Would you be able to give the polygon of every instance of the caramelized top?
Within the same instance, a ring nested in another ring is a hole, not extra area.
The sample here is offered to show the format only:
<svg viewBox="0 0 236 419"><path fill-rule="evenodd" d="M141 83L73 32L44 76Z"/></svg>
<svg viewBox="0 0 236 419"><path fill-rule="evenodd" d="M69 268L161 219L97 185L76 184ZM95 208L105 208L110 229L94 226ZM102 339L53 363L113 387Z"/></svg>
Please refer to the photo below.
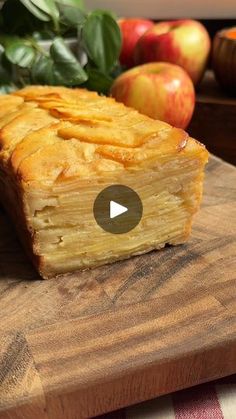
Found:
<svg viewBox="0 0 236 419"><path fill-rule="evenodd" d="M103 175L112 171L131 170L154 166L160 159L164 159L173 154L180 153L184 154L189 153L196 154L207 160L207 152L202 145L189 138L183 130L174 128L163 122L151 119L117 102L111 98L101 97L97 93L88 91L84 89L68 89L63 87L31 86L9 95L0 96L0 163L11 168L17 177L25 182L46 180L54 182L67 180L72 177L87 178Z"/></svg>

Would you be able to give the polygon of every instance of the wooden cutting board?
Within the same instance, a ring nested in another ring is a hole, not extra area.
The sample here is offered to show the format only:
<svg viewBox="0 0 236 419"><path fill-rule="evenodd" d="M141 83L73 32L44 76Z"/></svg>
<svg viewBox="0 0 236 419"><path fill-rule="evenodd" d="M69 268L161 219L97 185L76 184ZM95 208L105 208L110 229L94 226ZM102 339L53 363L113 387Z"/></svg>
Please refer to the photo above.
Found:
<svg viewBox="0 0 236 419"><path fill-rule="evenodd" d="M4 213L0 215L0 418L35 419L76 419L89 417L236 372L236 168L213 157L207 168L203 206L196 218L191 238L187 244L158 251L123 262L55 280L45 281L40 280L26 258Z"/></svg>

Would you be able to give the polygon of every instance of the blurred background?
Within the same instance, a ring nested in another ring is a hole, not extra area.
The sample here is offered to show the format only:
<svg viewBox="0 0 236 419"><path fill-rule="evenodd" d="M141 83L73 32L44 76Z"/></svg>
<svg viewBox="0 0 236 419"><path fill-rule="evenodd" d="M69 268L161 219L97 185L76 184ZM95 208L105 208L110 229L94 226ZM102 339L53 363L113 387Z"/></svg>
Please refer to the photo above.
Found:
<svg viewBox="0 0 236 419"><path fill-rule="evenodd" d="M190 18L203 19L226 19L234 17L236 18L236 7L235 0L227 0L223 1L215 0L200 0L196 1L182 0L128 0L86 0L87 7L91 10L95 8L112 9L120 16L133 17L134 15L141 17L150 18L158 20Z"/></svg>
<svg viewBox="0 0 236 419"><path fill-rule="evenodd" d="M223 1L215 0L200 0L196 1L182 0L130 0L86 0L86 4L89 10L97 8L112 9L119 16L123 16L130 17L137 16L149 19L153 19L157 21L171 19L177 19L190 18L199 20L204 23L207 27L212 38L216 32L224 27L236 25L236 4L235 0L227 0Z"/></svg>
<svg viewBox="0 0 236 419"><path fill-rule="evenodd" d="M135 15L143 18L152 19L158 22L162 20L190 18L199 20L207 29L212 41L218 31L224 28L236 26L236 4L235 0L227 0L223 1L215 0L200 0L196 1L182 0L133 0L129 1L125 0L86 0L87 7L91 10L95 8L109 8L115 11L118 16L132 17ZM189 127L190 134L198 138L202 139L210 150L217 155L230 162L236 165L236 108L235 101L219 87L212 72L208 71L198 89L198 94L194 114ZM208 62L208 69L211 70L211 57ZM222 118L224 122L224 128L222 125Z"/></svg>

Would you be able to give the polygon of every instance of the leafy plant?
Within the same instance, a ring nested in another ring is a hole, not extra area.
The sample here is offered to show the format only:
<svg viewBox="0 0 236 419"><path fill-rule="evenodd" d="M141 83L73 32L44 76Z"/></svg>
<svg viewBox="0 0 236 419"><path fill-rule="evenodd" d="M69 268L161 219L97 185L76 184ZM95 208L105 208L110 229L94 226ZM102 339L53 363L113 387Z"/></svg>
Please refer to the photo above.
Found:
<svg viewBox="0 0 236 419"><path fill-rule="evenodd" d="M119 27L113 15L109 11L98 10L88 13L85 10L81 0L5 0L0 13L0 91L6 91L23 86L28 83L35 84L63 85L68 86L85 86L90 89L96 90L101 93L106 93L109 89L115 75L119 70L119 63L118 59L121 46L121 36ZM82 62L71 50L66 40L72 37L77 37L79 49L83 58ZM46 39L52 42L48 51L44 46L41 41Z"/></svg>

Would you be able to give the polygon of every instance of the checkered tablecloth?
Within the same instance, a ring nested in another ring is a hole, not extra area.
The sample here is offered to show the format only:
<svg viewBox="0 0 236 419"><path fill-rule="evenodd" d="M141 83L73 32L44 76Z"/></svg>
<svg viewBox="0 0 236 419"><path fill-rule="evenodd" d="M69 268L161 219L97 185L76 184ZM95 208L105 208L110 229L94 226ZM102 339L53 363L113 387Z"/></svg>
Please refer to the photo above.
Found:
<svg viewBox="0 0 236 419"><path fill-rule="evenodd" d="M124 409L101 416L96 419L236 419L236 375L234 375L220 380L194 387L165 396Z"/></svg>

